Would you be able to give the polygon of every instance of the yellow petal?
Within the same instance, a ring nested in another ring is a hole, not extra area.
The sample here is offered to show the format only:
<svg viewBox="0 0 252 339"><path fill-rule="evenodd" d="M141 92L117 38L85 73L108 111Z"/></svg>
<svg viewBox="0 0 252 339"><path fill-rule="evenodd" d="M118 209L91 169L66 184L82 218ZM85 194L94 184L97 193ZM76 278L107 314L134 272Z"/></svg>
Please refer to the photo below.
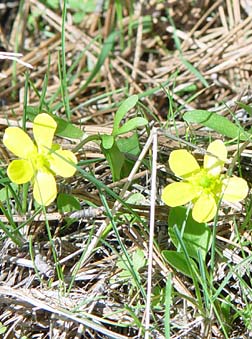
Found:
<svg viewBox="0 0 252 339"><path fill-rule="evenodd" d="M222 181L224 185L223 190L223 200L225 200L231 202L237 202L242 200L247 196L249 188L248 187L247 182L243 179L238 177L232 176L234 177L227 178Z"/></svg>
<svg viewBox="0 0 252 339"><path fill-rule="evenodd" d="M216 176L220 174L227 159L227 151L226 147L222 141L220 140L214 140L208 147L206 151L216 156L211 156L207 154L204 157L204 168L208 170L212 175Z"/></svg>
<svg viewBox="0 0 252 339"><path fill-rule="evenodd" d="M178 182L167 185L163 190L161 199L169 206L172 207L183 205L191 201L196 197L198 193L194 186L189 183L183 182Z"/></svg>
<svg viewBox="0 0 252 339"><path fill-rule="evenodd" d="M197 200L194 205L192 212L192 216L194 220L200 223L205 222L211 221L214 217L216 215L217 209L216 201L212 195L202 194Z"/></svg>
<svg viewBox="0 0 252 339"><path fill-rule="evenodd" d="M51 154L52 158L52 160L50 160L50 167L52 171L59 175L63 177L69 177L73 176L77 169L73 166L77 164L77 159L76 157L71 151L67 150L59 150L54 153Z"/></svg>
<svg viewBox="0 0 252 339"><path fill-rule="evenodd" d="M184 177L184 178L190 176L196 172L199 171L200 167L197 161L193 156L192 154L185 150L176 150L171 152L169 159L169 165L171 169L177 176Z"/></svg>
<svg viewBox="0 0 252 339"><path fill-rule="evenodd" d="M36 148L34 144L28 134L24 132L21 128L15 127L9 127L4 130L6 131L5 132L3 138L3 142L4 144L12 153L21 158L26 158L28 153L33 152Z"/></svg>
<svg viewBox="0 0 252 339"><path fill-rule="evenodd" d="M26 183L31 180L34 174L33 168L31 163L26 160L22 160L18 159L20 160L13 160L9 165L7 171L8 176L12 182L16 183L17 184L21 184Z"/></svg>
<svg viewBox="0 0 252 339"><path fill-rule="evenodd" d="M50 172L42 171L38 171L34 179L33 194L34 198L38 204L46 206L48 205L55 200L57 193L57 189L56 182L54 177Z"/></svg>
<svg viewBox="0 0 252 339"><path fill-rule="evenodd" d="M38 147L39 151L43 151L47 152L51 148L54 135L57 125L57 124L53 118L49 115L45 113L40 114L35 117L34 121L33 126L33 131L34 137Z"/></svg>

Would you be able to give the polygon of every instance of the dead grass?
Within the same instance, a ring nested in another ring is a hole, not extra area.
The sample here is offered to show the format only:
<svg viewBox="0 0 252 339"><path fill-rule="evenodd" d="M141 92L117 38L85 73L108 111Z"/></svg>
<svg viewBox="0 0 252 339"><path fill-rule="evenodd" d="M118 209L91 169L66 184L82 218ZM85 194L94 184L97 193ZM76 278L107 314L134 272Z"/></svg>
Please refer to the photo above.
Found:
<svg viewBox="0 0 252 339"><path fill-rule="evenodd" d="M73 111L72 122L79 126L89 135L111 131L115 107L111 104L119 102L130 94L144 95L142 101L151 126L166 127L167 134L158 133L157 188L157 197L168 179L166 163L170 151L184 144L185 135L200 146L208 140L209 132L200 126L188 127L181 118L184 112L194 108L211 110L230 117L230 113L239 115L248 126L252 122L236 104L237 100L251 104L250 76L252 69L252 12L246 1L230 0L184 2L168 0L161 3L151 1L144 4L135 1L133 13L130 17L130 1L126 1L121 24L122 34L97 76L82 90L91 72L87 65L96 64L103 46L103 42L113 29L112 23L116 13L115 3L111 1L107 10L90 13L80 25L73 24L70 12L65 26L66 46L66 62L68 68L80 57L73 74L77 75L68 87L70 107ZM26 239L30 238L35 247L34 260L30 257L27 243L19 249L8 239L1 239L0 263L1 267L0 280L0 320L7 328L2 338L20 338L25 335L29 338L109 338L112 333L118 338L144 338L140 324L144 325L145 309L135 307L142 297L135 294L130 282L118 280L117 253L121 251L117 239L111 231L104 244L99 242L99 237L109 223L97 189L89 180L75 178L67 183L76 197L99 206L91 209L83 203L83 214L79 220L66 228L66 217L53 210L48 210L47 216L66 283L58 280L43 217L33 218L24 229ZM28 75L37 90L41 91L48 66L48 55L51 60L46 99L50 100L55 95L55 99L51 107L57 107L57 114L65 117L60 94L56 94L60 87L58 72L58 51L61 45L61 14L57 11L53 11L37 0L25 1L21 12L17 13L11 32L2 31L1 42L9 53L17 49L23 54L15 65L7 59L1 66L1 92L0 125L2 133L7 125L21 123L23 112L23 97L27 64L33 66ZM173 272L173 288L178 293L171 311L171 320L176 330L172 331L171 338L224 338L215 318L209 319L209 323L198 314L194 304L190 302L194 295L193 287L188 279L174 272L163 259L160 249L171 247L167 238L166 223L168 209L157 199L155 238L153 257L152 285L164 286L168 273ZM131 206L133 211L148 221L151 187L150 181L151 173L140 166L129 182L125 180L112 184L110 172L106 164L97 162L92 169L95 176L123 198L132 191L144 193L146 200L145 204ZM227 214L221 220L217 238L227 261L218 263L214 283L221 284L230 267L234 267L244 259L239 246L234 240L236 229ZM140 247L148 256L149 231L136 221L118 218L118 232L130 254ZM238 309L245 306L243 292L234 274L225 290ZM160 308L151 316L151 321L155 326L149 338L164 339L164 309ZM78 160L104 157L95 143L90 142L78 151ZM230 332L230 338L241 335L248 338L250 334L244 323L239 318ZM250 241L251 231L241 231L240 236L247 245L246 256L251 257ZM110 196L107 203L114 213L126 211ZM31 87L29 93L29 106L39 106L39 97ZM34 30L31 34L27 27L28 17L35 12L40 13L35 18ZM15 221L18 225L30 216L13 215ZM144 289L149 279L144 269L141 273ZM134 20L138 23L130 35L128 27ZM172 20L162 20L168 7ZM141 137L142 146L147 142L148 136L144 133ZM9 156L0 145L3 158L8 160ZM73 148L78 144L68 142L66 147ZM145 92L156 87L156 91L150 95ZM231 144L229 151L234 152L238 149ZM5 216L0 216L3 223L8 224ZM42 31L38 25L42 22L44 26ZM215 132L210 137L220 137ZM180 44L174 44L174 36ZM194 85L192 93L187 89ZM134 323L136 317L141 324ZM120 44L121 37L124 49ZM151 145L146 151L151 151Z"/></svg>

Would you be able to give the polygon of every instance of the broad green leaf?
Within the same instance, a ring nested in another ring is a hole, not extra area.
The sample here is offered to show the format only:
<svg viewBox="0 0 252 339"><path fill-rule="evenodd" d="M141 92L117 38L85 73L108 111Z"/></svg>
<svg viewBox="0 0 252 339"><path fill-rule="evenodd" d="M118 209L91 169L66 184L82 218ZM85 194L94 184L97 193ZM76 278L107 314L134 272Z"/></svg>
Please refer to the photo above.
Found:
<svg viewBox="0 0 252 339"><path fill-rule="evenodd" d="M55 134L59 135L58 136L76 139L80 139L83 135L83 131L79 128L71 123L60 118L55 116L53 116L57 124L57 128Z"/></svg>
<svg viewBox="0 0 252 339"><path fill-rule="evenodd" d="M198 256L197 251L201 250L202 257L205 259L207 253L210 248L212 241L212 235L211 231L209 227L206 223L199 223L195 221L192 217L191 210L188 214L187 208L183 207L175 207L171 208L168 219L168 232L172 241L174 245L178 248L179 242L174 231L175 224L181 233L181 237L188 252L189 256L197 260Z"/></svg>
<svg viewBox="0 0 252 339"><path fill-rule="evenodd" d="M111 148L112 148L114 141L114 137L111 135L103 134L105 135L101 135L102 147L107 150Z"/></svg>
<svg viewBox="0 0 252 339"><path fill-rule="evenodd" d="M125 138L121 138L116 141L119 149L121 152L131 154L137 156L140 152L140 147L137 133L135 133L130 136L131 137Z"/></svg>
<svg viewBox="0 0 252 339"><path fill-rule="evenodd" d="M121 126L113 135L118 135L126 133L133 130L137 128L148 124L148 121L144 118L140 117L136 117L132 119L131 119Z"/></svg>
<svg viewBox="0 0 252 339"><path fill-rule="evenodd" d="M80 1L78 0L69 0L69 7L72 9L80 9Z"/></svg>
<svg viewBox="0 0 252 339"><path fill-rule="evenodd" d="M130 109L131 109L136 105L138 101L138 97L137 95L133 95L126 99L119 107L115 114L114 123L113 128L112 135L116 135L121 121Z"/></svg>
<svg viewBox="0 0 252 339"><path fill-rule="evenodd" d="M55 10L59 8L59 0L47 0L47 4L53 9Z"/></svg>
<svg viewBox="0 0 252 339"><path fill-rule="evenodd" d="M76 12L78 13L74 13L73 18L73 22L77 24L81 23L85 16L85 12Z"/></svg>
<svg viewBox="0 0 252 339"><path fill-rule="evenodd" d="M76 198L72 195L71 194L59 193L57 199L57 206L60 212L65 213L69 212L73 212L81 209L81 206L77 198Z"/></svg>
<svg viewBox="0 0 252 339"><path fill-rule="evenodd" d="M140 152L140 147L137 133L134 133L133 135L127 138L121 138L116 141L118 147L120 151L124 154L125 158L125 159L121 172L121 178L127 177L132 169L134 165L137 158L136 158Z"/></svg>
<svg viewBox="0 0 252 339"><path fill-rule="evenodd" d="M140 153L140 146L138 136L136 132L129 137L127 138L121 138L117 140L117 144L119 149L122 153L129 154L136 156Z"/></svg>
<svg viewBox="0 0 252 339"><path fill-rule="evenodd" d="M136 271L138 271L143 267L146 265L146 259L143 250L139 249L137 249L137 250L133 252L132 258L133 266Z"/></svg>
<svg viewBox="0 0 252 339"><path fill-rule="evenodd" d="M139 193L134 193L129 196L126 200L127 203L130 204L134 204L134 205L146 203L147 202L146 197L142 194L138 192Z"/></svg>
<svg viewBox="0 0 252 339"><path fill-rule="evenodd" d="M252 115L252 107L241 102L235 102L237 103L239 107L243 108L251 117Z"/></svg>
<svg viewBox="0 0 252 339"><path fill-rule="evenodd" d="M153 308L154 306L156 310L158 310L162 311L165 303L165 287L161 288L160 286L156 285L157 286L153 286L152 291L153 297L152 295L152 300L151 304Z"/></svg>
<svg viewBox="0 0 252 339"><path fill-rule="evenodd" d="M0 325L0 334L4 334L7 330L8 328L7 327L2 325L1 323Z"/></svg>
<svg viewBox="0 0 252 339"><path fill-rule="evenodd" d="M193 110L184 114L183 118L186 122L191 123L196 123L201 124L209 128L210 128L219 133L230 138L238 138L241 140L246 140L249 138L249 134L244 131L244 130L233 123L230 120L223 116L215 113L204 110Z"/></svg>
<svg viewBox="0 0 252 339"><path fill-rule="evenodd" d="M27 109L26 113L28 117L31 121L33 121L37 114L43 113L45 113L40 111L38 106L27 106L26 109ZM48 112L47 112L48 114L50 113Z"/></svg>
<svg viewBox="0 0 252 339"><path fill-rule="evenodd" d="M77 0L69 0L69 7L74 10L79 11L83 11L85 14L85 12L90 13L94 11L95 11L96 5L96 3L92 0L81 0L83 1Z"/></svg>
<svg viewBox="0 0 252 339"><path fill-rule="evenodd" d="M123 167L125 160L125 156L120 151L115 141L113 145L110 149L106 149L101 146L102 151L106 158L109 164L112 175L112 177L113 181L117 181L121 179L121 171Z"/></svg>
<svg viewBox="0 0 252 339"><path fill-rule="evenodd" d="M131 259L132 261L132 270L134 270L135 274L138 278L140 280L139 270L146 265L147 260L146 259L144 253L141 249L137 249L132 255ZM134 279L132 279L132 273L128 266L129 264L124 254L122 257L118 259L117 264L118 268L122 269L122 270L119 274L120 278L129 280L133 284L131 285L136 285Z"/></svg>
<svg viewBox="0 0 252 339"><path fill-rule="evenodd" d="M9 183L11 184L7 185L1 189L0 190L0 201L3 202L7 201L7 199L10 199L13 195L11 189L12 188L14 192L16 192L18 188L18 185L14 183ZM11 188L9 187L10 185L11 187Z"/></svg>
<svg viewBox="0 0 252 339"><path fill-rule="evenodd" d="M163 250L162 253L164 257L170 265L178 271L189 277L192 277L191 273L190 266L195 265L195 269L197 269L195 264L191 258L191 260L189 264L184 254L184 253L173 251L167 250Z"/></svg>

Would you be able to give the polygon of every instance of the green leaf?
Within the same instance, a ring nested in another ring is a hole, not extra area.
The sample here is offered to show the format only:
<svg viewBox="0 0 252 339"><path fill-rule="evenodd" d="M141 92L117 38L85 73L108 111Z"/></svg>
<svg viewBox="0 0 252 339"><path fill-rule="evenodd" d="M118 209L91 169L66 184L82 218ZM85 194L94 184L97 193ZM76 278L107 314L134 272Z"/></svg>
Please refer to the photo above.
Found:
<svg viewBox="0 0 252 339"><path fill-rule="evenodd" d="M132 255L131 259L132 261L132 270L134 270L136 276L140 279L139 270L145 266L147 261L146 260L144 253L141 249L137 249ZM132 280L132 274L130 269L129 268L129 263L128 263L125 255L122 256L122 257L118 259L117 263L117 267L123 270L119 273L120 278L129 280L129 278L132 284L132 285L136 285L133 278Z"/></svg>
<svg viewBox="0 0 252 339"><path fill-rule="evenodd" d="M127 203L130 204L134 204L134 205L146 203L147 202L146 197L142 194L138 192L136 193L134 193L129 196L126 200Z"/></svg>
<svg viewBox="0 0 252 339"><path fill-rule="evenodd" d="M46 1L49 6L53 9L54 9L54 10L59 8L59 0L48 0Z"/></svg>
<svg viewBox="0 0 252 339"><path fill-rule="evenodd" d="M68 0L69 2L69 7L72 9L78 10L82 7L79 5L81 5L79 0Z"/></svg>
<svg viewBox="0 0 252 339"><path fill-rule="evenodd" d="M0 329L0 334L4 334L7 330L7 327L5 326L1 326Z"/></svg>
<svg viewBox="0 0 252 339"><path fill-rule="evenodd" d="M137 95L133 95L126 99L119 107L115 115L113 128L112 135L116 135L121 121L130 109L131 109L136 105L138 101L138 97Z"/></svg>
<svg viewBox="0 0 252 339"><path fill-rule="evenodd" d="M146 265L146 259L143 250L139 249L137 249L137 250L133 252L132 259L133 266L136 271L138 271L143 267Z"/></svg>
<svg viewBox="0 0 252 339"><path fill-rule="evenodd" d="M73 17L73 21L76 25L77 24L81 23L85 16L85 12L76 12L78 13L74 13Z"/></svg>
<svg viewBox="0 0 252 339"><path fill-rule="evenodd" d="M18 185L14 183L9 183L11 184L7 185L1 189L0 190L0 201L3 202L7 201L7 199L10 199L13 195L9 186L11 186L11 187L15 193L18 189Z"/></svg>
<svg viewBox="0 0 252 339"><path fill-rule="evenodd" d="M188 215L187 208L183 207L174 207L176 208L171 208L168 219L168 232L172 241L176 248L178 248L179 242L174 231L175 224L181 233L181 237L187 250L189 256L197 260L198 260L198 256L197 251L201 250L202 257L205 258L211 246L212 240L212 235L211 231L209 227L206 223L199 223L195 221L192 217L191 210Z"/></svg>
<svg viewBox="0 0 252 339"><path fill-rule="evenodd" d="M153 296L152 299L152 303L151 303L153 307L155 307L156 310L158 310L162 311L165 303L165 288L161 288L160 286L156 285L157 286L153 286L152 291Z"/></svg>
<svg viewBox="0 0 252 339"><path fill-rule="evenodd" d="M57 206L60 212L63 213L73 212L81 209L81 207L80 203L77 198L76 198L72 195L63 193L59 193L57 199Z"/></svg>
<svg viewBox="0 0 252 339"><path fill-rule="evenodd" d="M112 147L114 143L114 137L111 135L103 134L105 135L101 135L102 147L107 150L112 148Z"/></svg>
<svg viewBox="0 0 252 339"><path fill-rule="evenodd" d="M121 178L127 177L135 164L136 158L140 152L140 147L137 133L134 133L133 135L127 138L121 138L116 141L118 147L120 151L124 154L125 158L125 159L121 172Z"/></svg>
<svg viewBox="0 0 252 339"><path fill-rule="evenodd" d="M192 277L190 267L190 265L195 265L195 269L197 269L196 266L195 262L191 259L190 263L188 264L187 260L184 254L184 253L174 251L164 250L162 253L164 257L170 265L178 271L189 277Z"/></svg>
<svg viewBox="0 0 252 339"><path fill-rule="evenodd" d="M251 117L252 115L252 107L241 102L235 102L237 103L239 107L243 108Z"/></svg>
<svg viewBox="0 0 252 339"><path fill-rule="evenodd" d="M125 160L125 156L120 151L115 141L113 145L110 149L105 149L101 144L101 147L102 151L106 158L109 164L111 170L112 176L113 181L117 181L121 179L121 171L123 167Z"/></svg>
<svg viewBox="0 0 252 339"><path fill-rule="evenodd" d="M76 126L71 123L60 118L54 115L53 116L57 124L57 128L55 134L59 135L58 136L76 139L80 139L83 135L84 134L82 130Z"/></svg>
<svg viewBox="0 0 252 339"><path fill-rule="evenodd" d="M42 113L39 109L39 107L37 106L27 106L26 109L26 113L29 119L29 120L33 121L37 114Z"/></svg>
<svg viewBox="0 0 252 339"><path fill-rule="evenodd" d="M136 156L140 153L140 147L139 142L138 135L139 134L135 133L130 136L131 137L125 138L121 138L117 140L117 144L119 149L122 153L129 154Z"/></svg>
<svg viewBox="0 0 252 339"><path fill-rule="evenodd" d="M140 117L136 117L132 119L131 119L128 121L113 134L114 135L118 135L126 133L133 130L137 128L148 124L148 121L144 118Z"/></svg>
<svg viewBox="0 0 252 339"><path fill-rule="evenodd" d="M140 147L138 137L139 136L135 133L128 138L122 138L115 141L113 136L107 136L106 134L105 141L105 148L104 146L104 142L102 139L101 149L107 160L109 164L112 173L113 181L116 181L128 176L131 170L135 163L136 155L137 157L140 151ZM113 142L112 148L110 142L111 138L113 138L114 144ZM104 138L104 134L100 137Z"/></svg>
<svg viewBox="0 0 252 339"><path fill-rule="evenodd" d="M85 12L90 13L94 11L95 11L96 5L96 3L92 0L81 0L83 1L77 0L69 0L69 7L74 10L85 13Z"/></svg>
<svg viewBox="0 0 252 339"><path fill-rule="evenodd" d="M7 327L2 324L2 322L0 322L0 334L4 334L7 330Z"/></svg>
<svg viewBox="0 0 252 339"><path fill-rule="evenodd" d="M249 134L247 134L244 130L233 123L230 120L223 116L217 114L213 112L211 112L204 110L193 110L184 114L183 119L188 123L196 123L201 124L209 128L210 128L219 133L230 138L238 138L241 140L246 140L249 138Z"/></svg>

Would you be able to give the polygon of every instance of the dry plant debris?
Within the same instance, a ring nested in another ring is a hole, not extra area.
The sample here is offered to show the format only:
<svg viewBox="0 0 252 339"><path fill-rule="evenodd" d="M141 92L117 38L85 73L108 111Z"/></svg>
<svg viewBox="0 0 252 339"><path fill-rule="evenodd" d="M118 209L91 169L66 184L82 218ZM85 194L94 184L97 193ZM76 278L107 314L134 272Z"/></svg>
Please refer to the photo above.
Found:
<svg viewBox="0 0 252 339"><path fill-rule="evenodd" d="M251 126L251 119L245 111L237 105L237 101L249 105L252 101L250 78L252 69L252 7L249 1L230 0L162 1L123 1L122 19L116 21L117 1L110 0L105 7L102 1L94 1L96 8L79 23L74 23L74 11L68 10L65 25L65 60L70 79L67 88L72 123L81 128L87 136L112 132L112 128L116 104L132 94L138 94L142 99L143 110L149 120L149 128L157 128L158 151L152 148L152 140L144 131L140 136L144 156L157 151L156 208L153 250L152 287L158 286L163 292L169 276L175 295L170 311L171 338L226 338L213 312L203 317L194 302L195 290L190 279L175 271L164 260L160 250L173 247L167 235L167 207L162 205L160 198L162 188L173 179L167 168L167 159L172 150L182 147L193 149L193 141L204 148L210 135L213 139L221 136L199 125L188 126L182 118L184 112L194 109L206 109L232 119L234 115L244 125ZM139 270L141 286L133 285L130 276L121 277L122 267L118 266L118 258L122 259L121 246L114 232L110 232L104 242L99 239L110 222L97 187L87 179L78 176L64 183L62 190L68 190L82 202L82 210L74 215L78 220L68 227L67 221L71 214L64 215L51 207L45 215L20 215L14 210L12 220L21 228L28 242L18 247L2 231L0 245L0 331L3 339L16 338L97 338L165 338L165 316L164 297L146 317L144 295L148 282L147 266ZM58 69L62 38L62 8L54 10L48 6L49 1L25 1L3 1L0 5L0 13L4 13L1 23L0 82L1 86L0 109L1 138L7 125L22 126L24 105L39 107L44 83L48 81L45 98L58 116L66 118L66 105L62 104L61 83ZM251 230L240 229L240 239L237 241L237 230L244 220L244 205L229 206L229 213L221 215L215 239L221 252L216 256L216 268L212 283L223 288L223 292L237 310L248 309L247 320L238 315L228 330L230 339L251 337L250 312L251 295L240 282L246 282L251 287ZM130 257L140 248L148 259L150 249L148 224L150 216L152 171L141 166L140 162L130 177L112 183L110 171L97 144L91 141L78 148L78 140L59 139L67 149L77 149L78 161L101 159L90 168L95 177L124 199L131 193L141 193L145 198L144 203L132 203L130 207L135 215L128 216L124 204L108 196L108 207L117 218L118 234ZM114 29L120 30L114 46L102 64L96 76L92 76L93 67L98 64L105 45ZM251 177L251 145L241 143L245 165ZM46 229L46 221L49 225L59 262L55 264L53 253ZM11 157L0 144L1 158L8 163ZM149 317L151 332L144 335L145 319ZM24 100L25 86L29 72L29 85L27 104ZM10 220L2 213L0 223L8 228ZM238 145L229 144L229 153L235 155L238 150ZM203 159L199 147L194 147L197 157ZM29 132L32 124L26 121L26 127Z"/></svg>

